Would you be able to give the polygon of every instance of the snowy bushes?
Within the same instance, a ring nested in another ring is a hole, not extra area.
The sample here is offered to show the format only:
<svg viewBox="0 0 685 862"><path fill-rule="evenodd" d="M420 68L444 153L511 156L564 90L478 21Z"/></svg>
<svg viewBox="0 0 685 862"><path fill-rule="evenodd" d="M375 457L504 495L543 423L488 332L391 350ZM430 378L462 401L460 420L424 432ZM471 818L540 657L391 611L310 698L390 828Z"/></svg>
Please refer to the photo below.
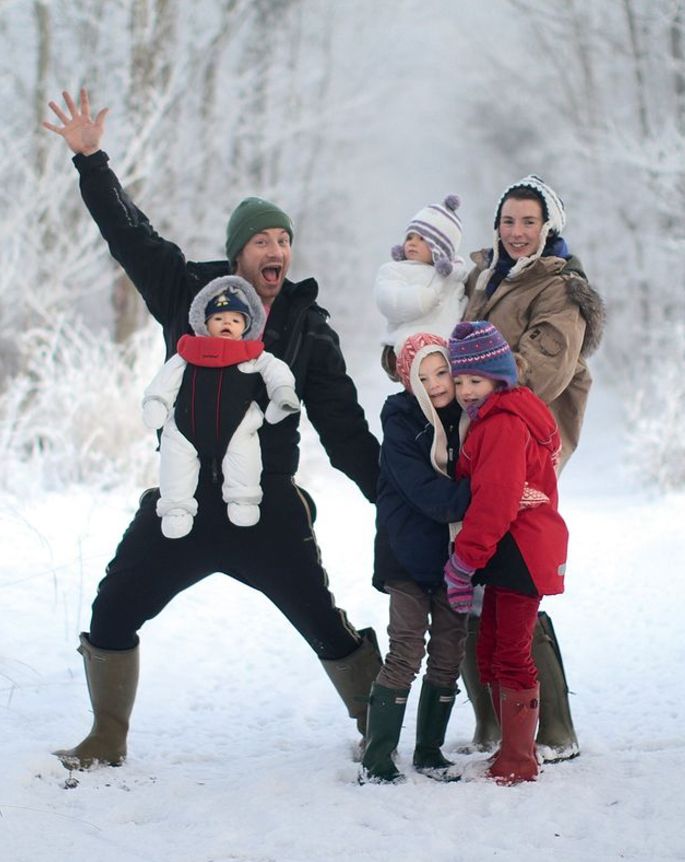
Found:
<svg viewBox="0 0 685 862"><path fill-rule="evenodd" d="M151 325L120 345L114 344L106 334L95 335L79 325L66 325L63 321L55 326L27 332L17 340L23 370L0 397L0 487L8 491L25 493L31 488L53 489L74 483L86 483L102 488L131 483L141 486L156 483L155 437L144 428L140 415L140 403L143 389L163 359L162 342L159 327Z"/></svg>
<svg viewBox="0 0 685 862"><path fill-rule="evenodd" d="M662 354L656 360L650 356L651 367L647 385L639 385L625 393L628 409L629 432L628 437L628 462L632 471L644 482L657 484L663 490L685 489L685 368L685 325L675 325L669 333L668 342L674 347L673 356Z"/></svg>

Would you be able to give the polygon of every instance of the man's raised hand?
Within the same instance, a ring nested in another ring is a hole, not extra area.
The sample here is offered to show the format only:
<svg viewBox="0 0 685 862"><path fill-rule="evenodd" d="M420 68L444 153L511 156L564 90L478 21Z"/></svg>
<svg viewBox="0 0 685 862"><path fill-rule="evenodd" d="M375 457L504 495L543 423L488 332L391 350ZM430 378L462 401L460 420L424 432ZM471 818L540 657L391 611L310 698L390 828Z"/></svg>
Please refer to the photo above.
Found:
<svg viewBox="0 0 685 862"><path fill-rule="evenodd" d="M69 117L56 102L50 101L49 106L62 124L61 126L44 121L43 127L63 137L73 153L91 155L100 149L100 144L104 131L104 122L109 109L105 107L97 113L94 121L91 117L88 94L86 88L80 88L80 107L77 106L70 94L66 91L62 93Z"/></svg>

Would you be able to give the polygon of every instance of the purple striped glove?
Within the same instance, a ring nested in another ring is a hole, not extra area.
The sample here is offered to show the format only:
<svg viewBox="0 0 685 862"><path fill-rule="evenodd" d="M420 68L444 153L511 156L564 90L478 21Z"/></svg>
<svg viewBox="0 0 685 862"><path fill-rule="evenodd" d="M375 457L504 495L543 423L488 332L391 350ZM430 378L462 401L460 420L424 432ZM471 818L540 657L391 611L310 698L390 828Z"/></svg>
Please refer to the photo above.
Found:
<svg viewBox="0 0 685 862"><path fill-rule="evenodd" d="M448 601L453 611L459 614L467 614L472 610L474 588L472 582L472 577L474 570L468 571L464 569L462 564L453 553L446 563L444 569L444 578L446 583Z"/></svg>

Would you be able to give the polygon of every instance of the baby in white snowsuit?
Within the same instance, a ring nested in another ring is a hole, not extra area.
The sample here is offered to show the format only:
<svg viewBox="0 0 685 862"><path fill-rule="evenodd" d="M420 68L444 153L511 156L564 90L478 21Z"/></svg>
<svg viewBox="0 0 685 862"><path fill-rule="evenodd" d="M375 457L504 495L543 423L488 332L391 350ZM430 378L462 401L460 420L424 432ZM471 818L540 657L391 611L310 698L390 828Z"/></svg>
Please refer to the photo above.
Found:
<svg viewBox="0 0 685 862"><path fill-rule="evenodd" d="M414 216L406 228L404 244L392 247L392 261L382 265L378 272L374 287L376 305L387 322L383 343L382 365L392 380L400 381L394 366L405 339L422 331L448 338L457 322L461 320L466 303L465 284L467 273L463 258L457 256L462 234L460 220L456 212L460 204L458 195L448 195L442 204L427 205Z"/></svg>
<svg viewBox="0 0 685 862"><path fill-rule="evenodd" d="M223 477L222 494L230 521L237 526L252 526L260 520L259 505L262 499L261 479L262 463L258 431L264 419L273 424L300 410L293 374L285 363L265 351L260 338L266 318L262 304L253 286L237 275L215 278L197 294L190 307L189 321L195 335L184 335L178 340L177 353L168 360L143 393L143 419L148 428L163 428L160 440L160 497L157 508L163 534L168 538L181 538L190 532L198 507L195 497L200 469L200 456L220 458ZM270 401L264 415L255 400L264 384Z"/></svg>

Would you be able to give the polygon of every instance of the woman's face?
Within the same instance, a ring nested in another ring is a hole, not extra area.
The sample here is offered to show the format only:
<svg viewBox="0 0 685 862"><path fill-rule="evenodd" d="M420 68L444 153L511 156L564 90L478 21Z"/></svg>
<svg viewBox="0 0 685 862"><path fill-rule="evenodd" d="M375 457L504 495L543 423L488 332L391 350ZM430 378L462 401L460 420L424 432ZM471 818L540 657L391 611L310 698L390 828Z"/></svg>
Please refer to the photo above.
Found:
<svg viewBox="0 0 685 862"><path fill-rule="evenodd" d="M538 248L543 221L543 211L539 200L508 198L502 206L499 228L499 236L503 246L508 255L515 260L534 255Z"/></svg>
<svg viewBox="0 0 685 862"><path fill-rule="evenodd" d="M436 352L428 355L422 359L419 368L419 378L435 408L445 407L455 399L455 388L449 365L442 354Z"/></svg>

